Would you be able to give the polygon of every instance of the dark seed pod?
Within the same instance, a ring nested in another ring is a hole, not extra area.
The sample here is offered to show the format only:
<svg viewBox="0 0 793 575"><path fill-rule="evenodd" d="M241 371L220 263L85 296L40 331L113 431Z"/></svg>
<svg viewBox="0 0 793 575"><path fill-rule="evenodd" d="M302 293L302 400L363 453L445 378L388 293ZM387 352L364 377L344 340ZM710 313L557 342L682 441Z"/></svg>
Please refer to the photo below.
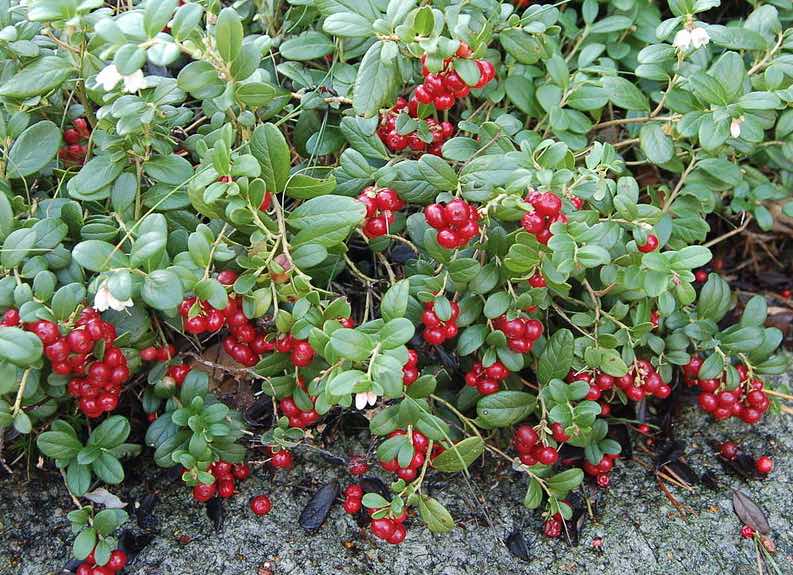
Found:
<svg viewBox="0 0 793 575"><path fill-rule="evenodd" d="M528 544L521 530L515 529L507 538L505 544L512 555L524 561L529 561L530 559Z"/></svg>
<svg viewBox="0 0 793 575"><path fill-rule="evenodd" d="M331 508L339 495L339 487L338 482L334 479L320 488L308 502L301 513L299 519L299 523L302 528L308 532L312 532L318 530L324 522Z"/></svg>

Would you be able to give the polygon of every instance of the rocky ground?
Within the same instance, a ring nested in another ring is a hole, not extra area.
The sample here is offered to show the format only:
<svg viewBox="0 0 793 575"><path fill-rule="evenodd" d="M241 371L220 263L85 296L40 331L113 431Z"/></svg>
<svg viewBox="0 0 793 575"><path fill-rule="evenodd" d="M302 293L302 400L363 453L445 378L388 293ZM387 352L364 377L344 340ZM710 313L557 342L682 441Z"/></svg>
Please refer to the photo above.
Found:
<svg viewBox="0 0 793 575"><path fill-rule="evenodd" d="M315 534L308 534L297 524L302 507L319 486L335 477L344 485L350 480L343 467L330 463L315 452L300 452L295 470L274 475L262 466L254 466L254 475L242 484L240 493L226 503L222 524L217 528L202 507L192 502L188 490L159 471L133 467L127 486L119 492L134 517L136 504L149 494L157 497L151 512L131 521L127 540L140 546L147 541L126 572L143 575L305 575L334 572L346 575L400 575L417 572L428 575L640 573L644 574L758 574L754 544L739 537L740 523L732 511L732 489L741 489L767 512L777 548L775 573L793 574L793 418L788 415L774 415L752 430L739 423L713 424L693 408L686 408L679 420L678 435L687 442L686 460L698 474L710 469L719 480L716 490L699 484L688 490L673 486L668 489L680 506L673 505L641 462L650 463L650 457L637 451L635 461L620 462L612 476L612 487L596 497L595 520L584 520L578 546L542 537L540 515L522 508L524 481L508 469L486 466L477 470L470 483L462 477L437 476L428 487L431 493L446 505L458 521L458 528L446 535L432 535L415 520L410 521L406 543L394 548L374 539L335 504L325 524ZM73 506L56 474L47 479L33 473L29 478L21 474L0 484L0 572L4 575L40 575L62 573L68 561L71 534L66 514ZM776 468L769 479L745 481L723 469L709 444L729 437L757 456L763 450L774 457ZM255 517L247 507L248 498L263 492L271 495L275 509L265 518ZM529 561L517 558L506 548L505 539L517 529L526 537ZM591 543L602 539L599 549Z"/></svg>

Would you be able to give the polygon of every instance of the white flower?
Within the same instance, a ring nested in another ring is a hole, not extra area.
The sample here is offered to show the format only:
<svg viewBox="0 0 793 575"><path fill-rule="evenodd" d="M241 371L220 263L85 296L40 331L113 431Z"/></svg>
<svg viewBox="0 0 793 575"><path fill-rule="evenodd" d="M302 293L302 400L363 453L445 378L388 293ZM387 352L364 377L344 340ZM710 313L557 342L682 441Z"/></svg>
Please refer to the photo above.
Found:
<svg viewBox="0 0 793 575"><path fill-rule="evenodd" d="M378 397L376 393L372 391L366 392L360 392L356 394L355 399L355 404L357 409L361 410L365 409L368 405L374 406L376 402Z"/></svg>
<svg viewBox="0 0 793 575"><path fill-rule="evenodd" d="M120 74L117 68L114 64L110 64L103 69L96 77L97 83L101 84L105 91L111 91L119 82L123 80L124 86L124 91L129 93L136 92L146 87L146 82L142 70L139 69L129 75L124 75Z"/></svg>
<svg viewBox="0 0 793 575"><path fill-rule="evenodd" d="M684 51L688 49L691 45L692 41L691 36L691 32L684 28L677 32L674 38L673 42L673 46L679 50Z"/></svg>
<svg viewBox="0 0 793 575"><path fill-rule="evenodd" d="M146 83L143 72L140 68L133 73L123 77L124 81L124 88L127 93L137 92L142 89L146 88Z"/></svg>
<svg viewBox="0 0 793 575"><path fill-rule="evenodd" d="M730 125L730 133L733 138L739 138L741 134L741 126L743 122L743 117L738 118L733 118Z"/></svg>
<svg viewBox="0 0 793 575"><path fill-rule="evenodd" d="M707 31L704 28L698 27L692 29L690 33L691 43L694 48L697 49L708 44L710 40L710 37Z"/></svg>
<svg viewBox="0 0 793 575"><path fill-rule="evenodd" d="M114 64L110 64L97 74L96 79L97 83L101 84L105 91L110 91L123 79L117 68Z"/></svg>
<svg viewBox="0 0 793 575"><path fill-rule="evenodd" d="M99 287L96 293L94 301L94 307L100 312L110 309L117 311L122 311L127 307L131 307L134 305L133 301L129 299L122 301L115 298L112 294L107 286L107 281L104 281Z"/></svg>

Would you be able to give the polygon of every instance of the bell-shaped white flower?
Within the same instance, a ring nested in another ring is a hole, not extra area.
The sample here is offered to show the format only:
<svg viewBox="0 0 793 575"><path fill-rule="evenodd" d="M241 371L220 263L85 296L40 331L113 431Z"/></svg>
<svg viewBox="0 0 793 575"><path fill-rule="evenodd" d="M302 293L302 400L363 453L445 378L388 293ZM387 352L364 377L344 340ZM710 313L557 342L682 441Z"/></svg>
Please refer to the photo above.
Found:
<svg viewBox="0 0 793 575"><path fill-rule="evenodd" d="M730 133L733 138L739 138L741 134L741 128L743 121L743 117L738 118L733 118L730 125Z"/></svg>
<svg viewBox="0 0 793 575"><path fill-rule="evenodd" d="M96 78L97 83L101 85L105 91L110 91L122 80L122 76L114 64L110 64L100 71Z"/></svg>
<svg viewBox="0 0 793 575"><path fill-rule="evenodd" d="M96 81L102 86L105 91L109 91L115 88L118 83L123 81L124 87L124 91L130 93L136 92L146 87L146 83L142 69L139 69L128 75L122 75L114 64L110 64L97 74Z"/></svg>
<svg viewBox="0 0 793 575"><path fill-rule="evenodd" d="M368 391L366 392L360 392L356 394L355 399L355 404L357 409L361 410L365 409L368 405L375 406L377 399L377 394L373 391Z"/></svg>
<svg viewBox="0 0 793 575"><path fill-rule="evenodd" d="M690 47L692 43L691 32L687 29L684 28L677 32L674 38L673 42L673 46L677 49L682 51L686 51Z"/></svg>
<svg viewBox="0 0 793 575"><path fill-rule="evenodd" d="M710 36L705 28L697 27L691 30L690 35L691 43L694 48L697 49L708 44L710 40Z"/></svg>
<svg viewBox="0 0 793 575"><path fill-rule="evenodd" d="M143 72L140 68L131 74L123 77L124 83L124 90L129 93L137 92L142 89L146 88L146 83Z"/></svg>
<svg viewBox="0 0 793 575"><path fill-rule="evenodd" d="M107 285L107 281L104 281L97 290L94 301L94 306L98 311L102 312L108 309L112 309L116 311L122 311L128 307L132 307L134 304L132 300L128 298L127 300L119 300L113 296Z"/></svg>

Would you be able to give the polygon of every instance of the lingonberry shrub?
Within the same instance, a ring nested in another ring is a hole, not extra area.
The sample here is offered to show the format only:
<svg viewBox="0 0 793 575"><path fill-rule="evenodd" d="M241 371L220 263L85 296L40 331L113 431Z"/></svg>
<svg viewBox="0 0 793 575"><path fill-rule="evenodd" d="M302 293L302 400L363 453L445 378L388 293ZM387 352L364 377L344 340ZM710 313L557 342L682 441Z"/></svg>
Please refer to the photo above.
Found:
<svg viewBox="0 0 793 575"><path fill-rule="evenodd" d="M732 417L752 425L780 406L770 376L785 370L779 329L764 326L768 307L761 296L737 301L710 250L750 226L771 231L775 214L793 212L789 189L793 128L789 74L791 9L784 1L717 12L718 1L446 4L309 0L297 24L286 4L215 3L169 0L117 3L12 0L2 21L0 117L0 429L35 435L39 452L59 468L81 507L70 515L76 532L74 551L83 573L122 570L127 560L111 535L127 516L117 509L93 510L90 488L124 481L123 459L150 456L159 467L181 467L181 477L198 502L231 495L252 470L244 464L246 444L265 451L260 459L286 475L326 414L357 410L369 419L377 456L349 459L355 477L376 461L391 483L387 495L348 487L343 508L357 515L366 508L374 536L395 545L406 539L406 519L416 514L434 532L450 531L455 520L422 486L429 473L461 473L483 456L506 460L526 478L525 507L542 510L545 534L558 538L572 512L566 497L586 479L605 489L622 457L612 427L627 421L640 433L653 433L645 419L664 401L696 391L698 405L718 422ZM217 399L209 373L226 375L272 398L272 424L249 441L238 413ZM145 447L125 442L134 426L145 430ZM757 474L773 473L772 459L758 458ZM253 513L267 514L267 497L251 501ZM710 234L714 221L731 222L734 230Z"/></svg>

